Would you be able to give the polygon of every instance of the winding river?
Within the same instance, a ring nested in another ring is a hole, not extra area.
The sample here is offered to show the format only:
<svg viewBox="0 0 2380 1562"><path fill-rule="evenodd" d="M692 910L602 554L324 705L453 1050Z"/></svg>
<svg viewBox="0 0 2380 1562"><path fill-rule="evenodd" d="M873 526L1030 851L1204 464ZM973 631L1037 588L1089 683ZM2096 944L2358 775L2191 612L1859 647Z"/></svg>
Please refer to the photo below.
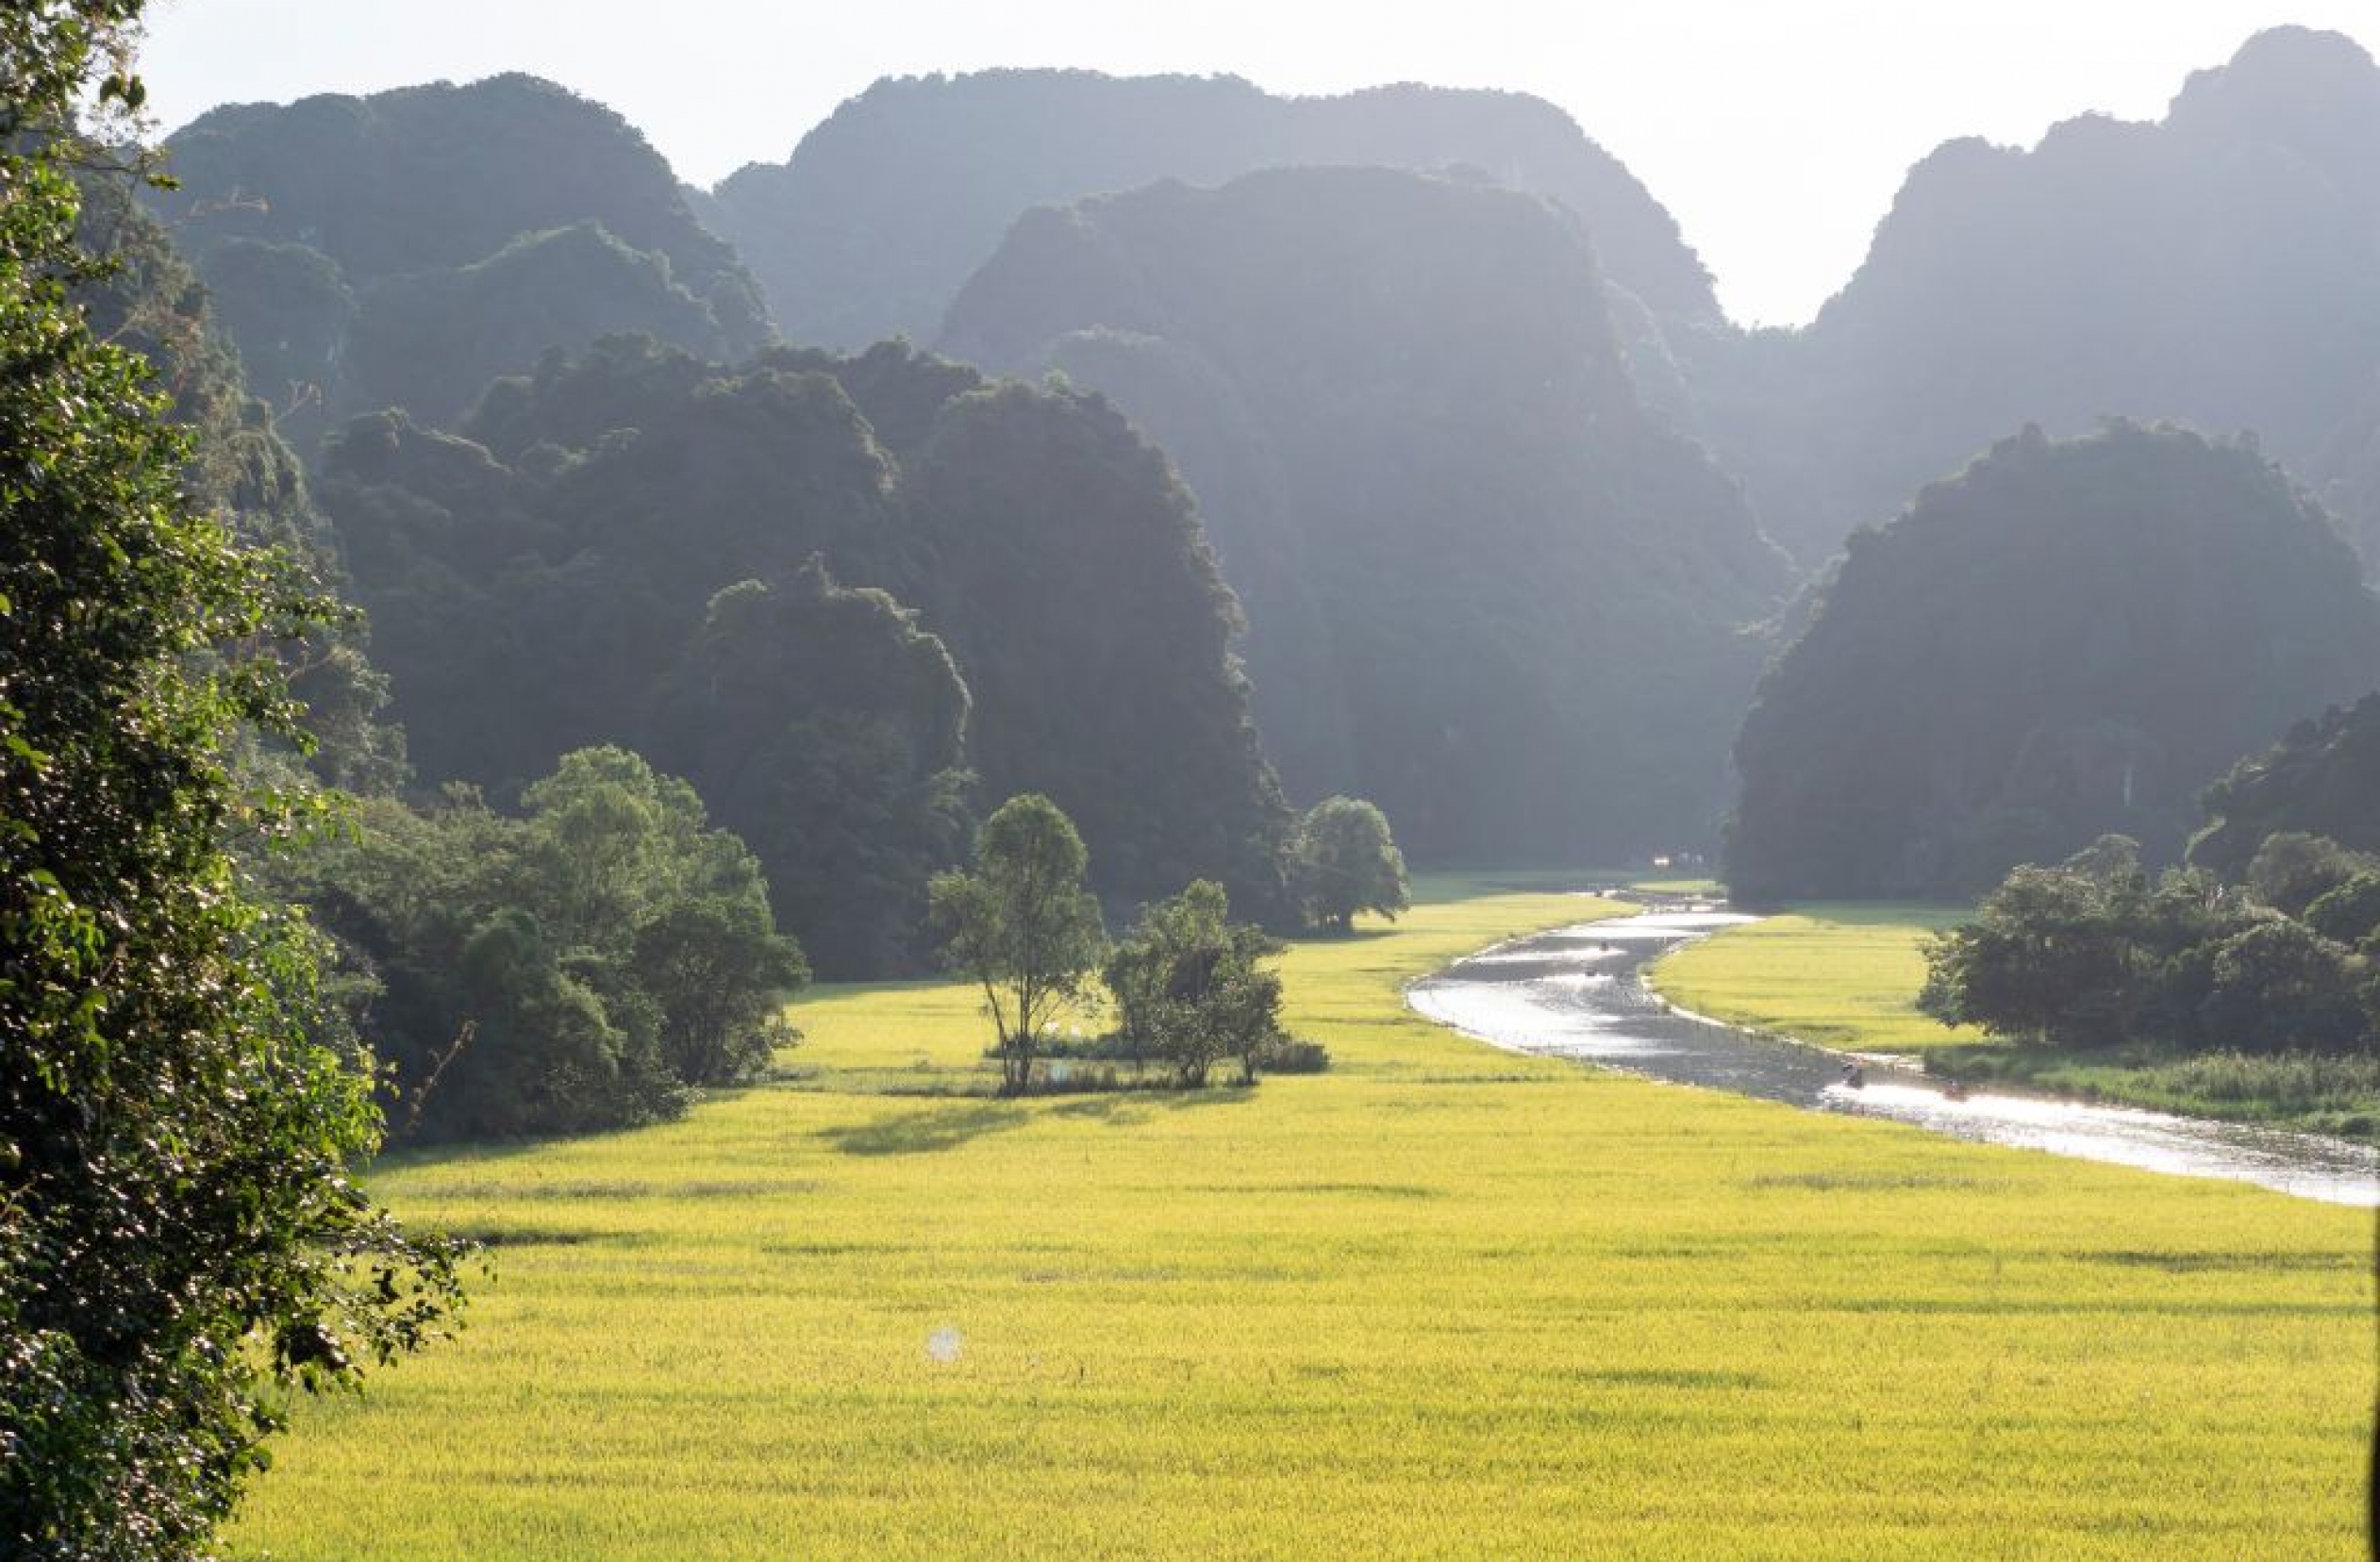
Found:
<svg viewBox="0 0 2380 1562"><path fill-rule="evenodd" d="M1643 985L1644 968L1681 944L1756 919L1693 905L1579 925L1503 943L1463 959L1407 989L1409 1005L1426 1017L1502 1048L1617 1068L1662 1080L1726 1090L1809 1108L1890 1118L1961 1138L2039 1150L2172 1173L2245 1181L2300 1197L2364 1206L2380 1205L2380 1153L2344 1140L2128 1108L1981 1090L1955 1099L1922 1073L1870 1062L1858 1088L1844 1080L1842 1055L1751 1033L1673 1010Z"/></svg>

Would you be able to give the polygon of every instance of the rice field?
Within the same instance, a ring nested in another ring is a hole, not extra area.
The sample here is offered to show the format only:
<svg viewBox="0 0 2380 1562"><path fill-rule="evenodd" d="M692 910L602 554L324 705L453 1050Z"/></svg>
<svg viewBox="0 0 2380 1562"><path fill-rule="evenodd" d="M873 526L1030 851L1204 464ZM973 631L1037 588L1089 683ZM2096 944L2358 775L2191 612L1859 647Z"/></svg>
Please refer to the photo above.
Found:
<svg viewBox="0 0 2380 1562"><path fill-rule="evenodd" d="M1923 939L1971 918L1970 907L1881 904L1807 906L1681 947L1654 966L1647 979L1664 997L1695 1013L1840 1050L1917 1055L1939 1047L1984 1043L1990 1039L1974 1027L1947 1027L1916 1009L1915 997L1924 981Z"/></svg>
<svg viewBox="0 0 2380 1562"><path fill-rule="evenodd" d="M381 1168L374 1186L408 1215L481 1234L496 1260L459 1340L379 1376L368 1398L308 1405L232 1536L234 1556L308 1561L981 1557L2288 1558L2357 1557L2373 1387L2371 1217L2242 1187L2123 1172L1502 1055L1436 1029L1403 1010L1403 983L1498 937L1582 918L1589 902L1439 880L1405 921L1284 956L1294 1028L1332 1048L1334 1072L1196 1094L984 1099L973 1000L945 985L824 990L796 1006L807 1039L771 1083L713 1098L678 1124L569 1143L420 1156Z"/></svg>

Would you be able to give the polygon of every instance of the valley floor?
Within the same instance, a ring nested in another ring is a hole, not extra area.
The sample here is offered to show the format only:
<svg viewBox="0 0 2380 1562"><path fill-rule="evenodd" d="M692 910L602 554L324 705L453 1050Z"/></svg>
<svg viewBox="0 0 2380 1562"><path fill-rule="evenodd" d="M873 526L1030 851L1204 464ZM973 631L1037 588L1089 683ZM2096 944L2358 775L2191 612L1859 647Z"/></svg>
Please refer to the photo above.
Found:
<svg viewBox="0 0 2380 1562"><path fill-rule="evenodd" d="M796 1007L807 1039L773 1083L713 1098L678 1124L568 1143L410 1157L381 1169L374 1188L406 1213L489 1238L496 1262L460 1340L379 1376L368 1399L307 1406L234 1535L235 1556L290 1561L1005 1556L1795 1558L2347 1558L2358 1555L2373 1386L2372 1217L2234 1185L2133 1172L1519 1057L1464 1040L1405 1011L1403 984L1497 938L1589 915L1580 899L1438 880L1397 927L1295 946L1284 960L1293 1029L1330 1046L1334 1072L1192 1094L982 1099L974 1001L950 985L829 989Z"/></svg>

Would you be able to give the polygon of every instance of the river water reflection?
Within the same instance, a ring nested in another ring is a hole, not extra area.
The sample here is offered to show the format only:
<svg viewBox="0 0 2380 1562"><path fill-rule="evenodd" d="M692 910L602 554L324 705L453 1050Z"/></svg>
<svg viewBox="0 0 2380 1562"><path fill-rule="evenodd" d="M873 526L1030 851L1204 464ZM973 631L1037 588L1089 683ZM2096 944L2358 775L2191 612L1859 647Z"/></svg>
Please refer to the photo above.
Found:
<svg viewBox="0 0 2380 1562"><path fill-rule="evenodd" d="M1431 1019L1507 1050L1573 1058L1673 1082L1723 1089L1806 1107L1891 1118L1962 1138L2028 1148L2179 1174L2235 1179L2324 1202L2380 1205L2380 1153L2341 1140L2141 1110L1976 1090L1956 1100L1921 1073L1870 1065L1859 1088L1845 1083L1839 1055L1723 1026L1673 1011L1642 985L1642 969L1673 947L1754 919L1699 906L1594 922L1512 941L1461 960L1407 990L1410 1006Z"/></svg>

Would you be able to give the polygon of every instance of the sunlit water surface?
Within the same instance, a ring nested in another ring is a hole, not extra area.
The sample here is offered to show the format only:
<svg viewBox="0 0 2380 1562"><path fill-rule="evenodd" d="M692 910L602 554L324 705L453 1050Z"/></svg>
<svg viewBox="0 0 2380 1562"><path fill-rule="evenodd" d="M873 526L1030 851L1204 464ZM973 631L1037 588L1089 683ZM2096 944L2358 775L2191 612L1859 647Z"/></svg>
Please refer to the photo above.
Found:
<svg viewBox="0 0 2380 1562"><path fill-rule="evenodd" d="M1502 1048L1610 1066L1663 1080L1727 1090L1810 1108L1891 1118L1956 1137L2182 1174L2240 1180L2315 1200L2368 1206L2380 1205L2380 1153L2343 1140L2136 1109L1982 1091L1954 1100L1922 1073L1870 1064L1857 1088L1845 1082L1839 1054L1751 1034L1673 1011L1644 988L1640 973L1648 964L1680 944L1754 919L1705 906L1604 921L1520 939L1464 959L1410 988L1407 1001L1421 1014Z"/></svg>

